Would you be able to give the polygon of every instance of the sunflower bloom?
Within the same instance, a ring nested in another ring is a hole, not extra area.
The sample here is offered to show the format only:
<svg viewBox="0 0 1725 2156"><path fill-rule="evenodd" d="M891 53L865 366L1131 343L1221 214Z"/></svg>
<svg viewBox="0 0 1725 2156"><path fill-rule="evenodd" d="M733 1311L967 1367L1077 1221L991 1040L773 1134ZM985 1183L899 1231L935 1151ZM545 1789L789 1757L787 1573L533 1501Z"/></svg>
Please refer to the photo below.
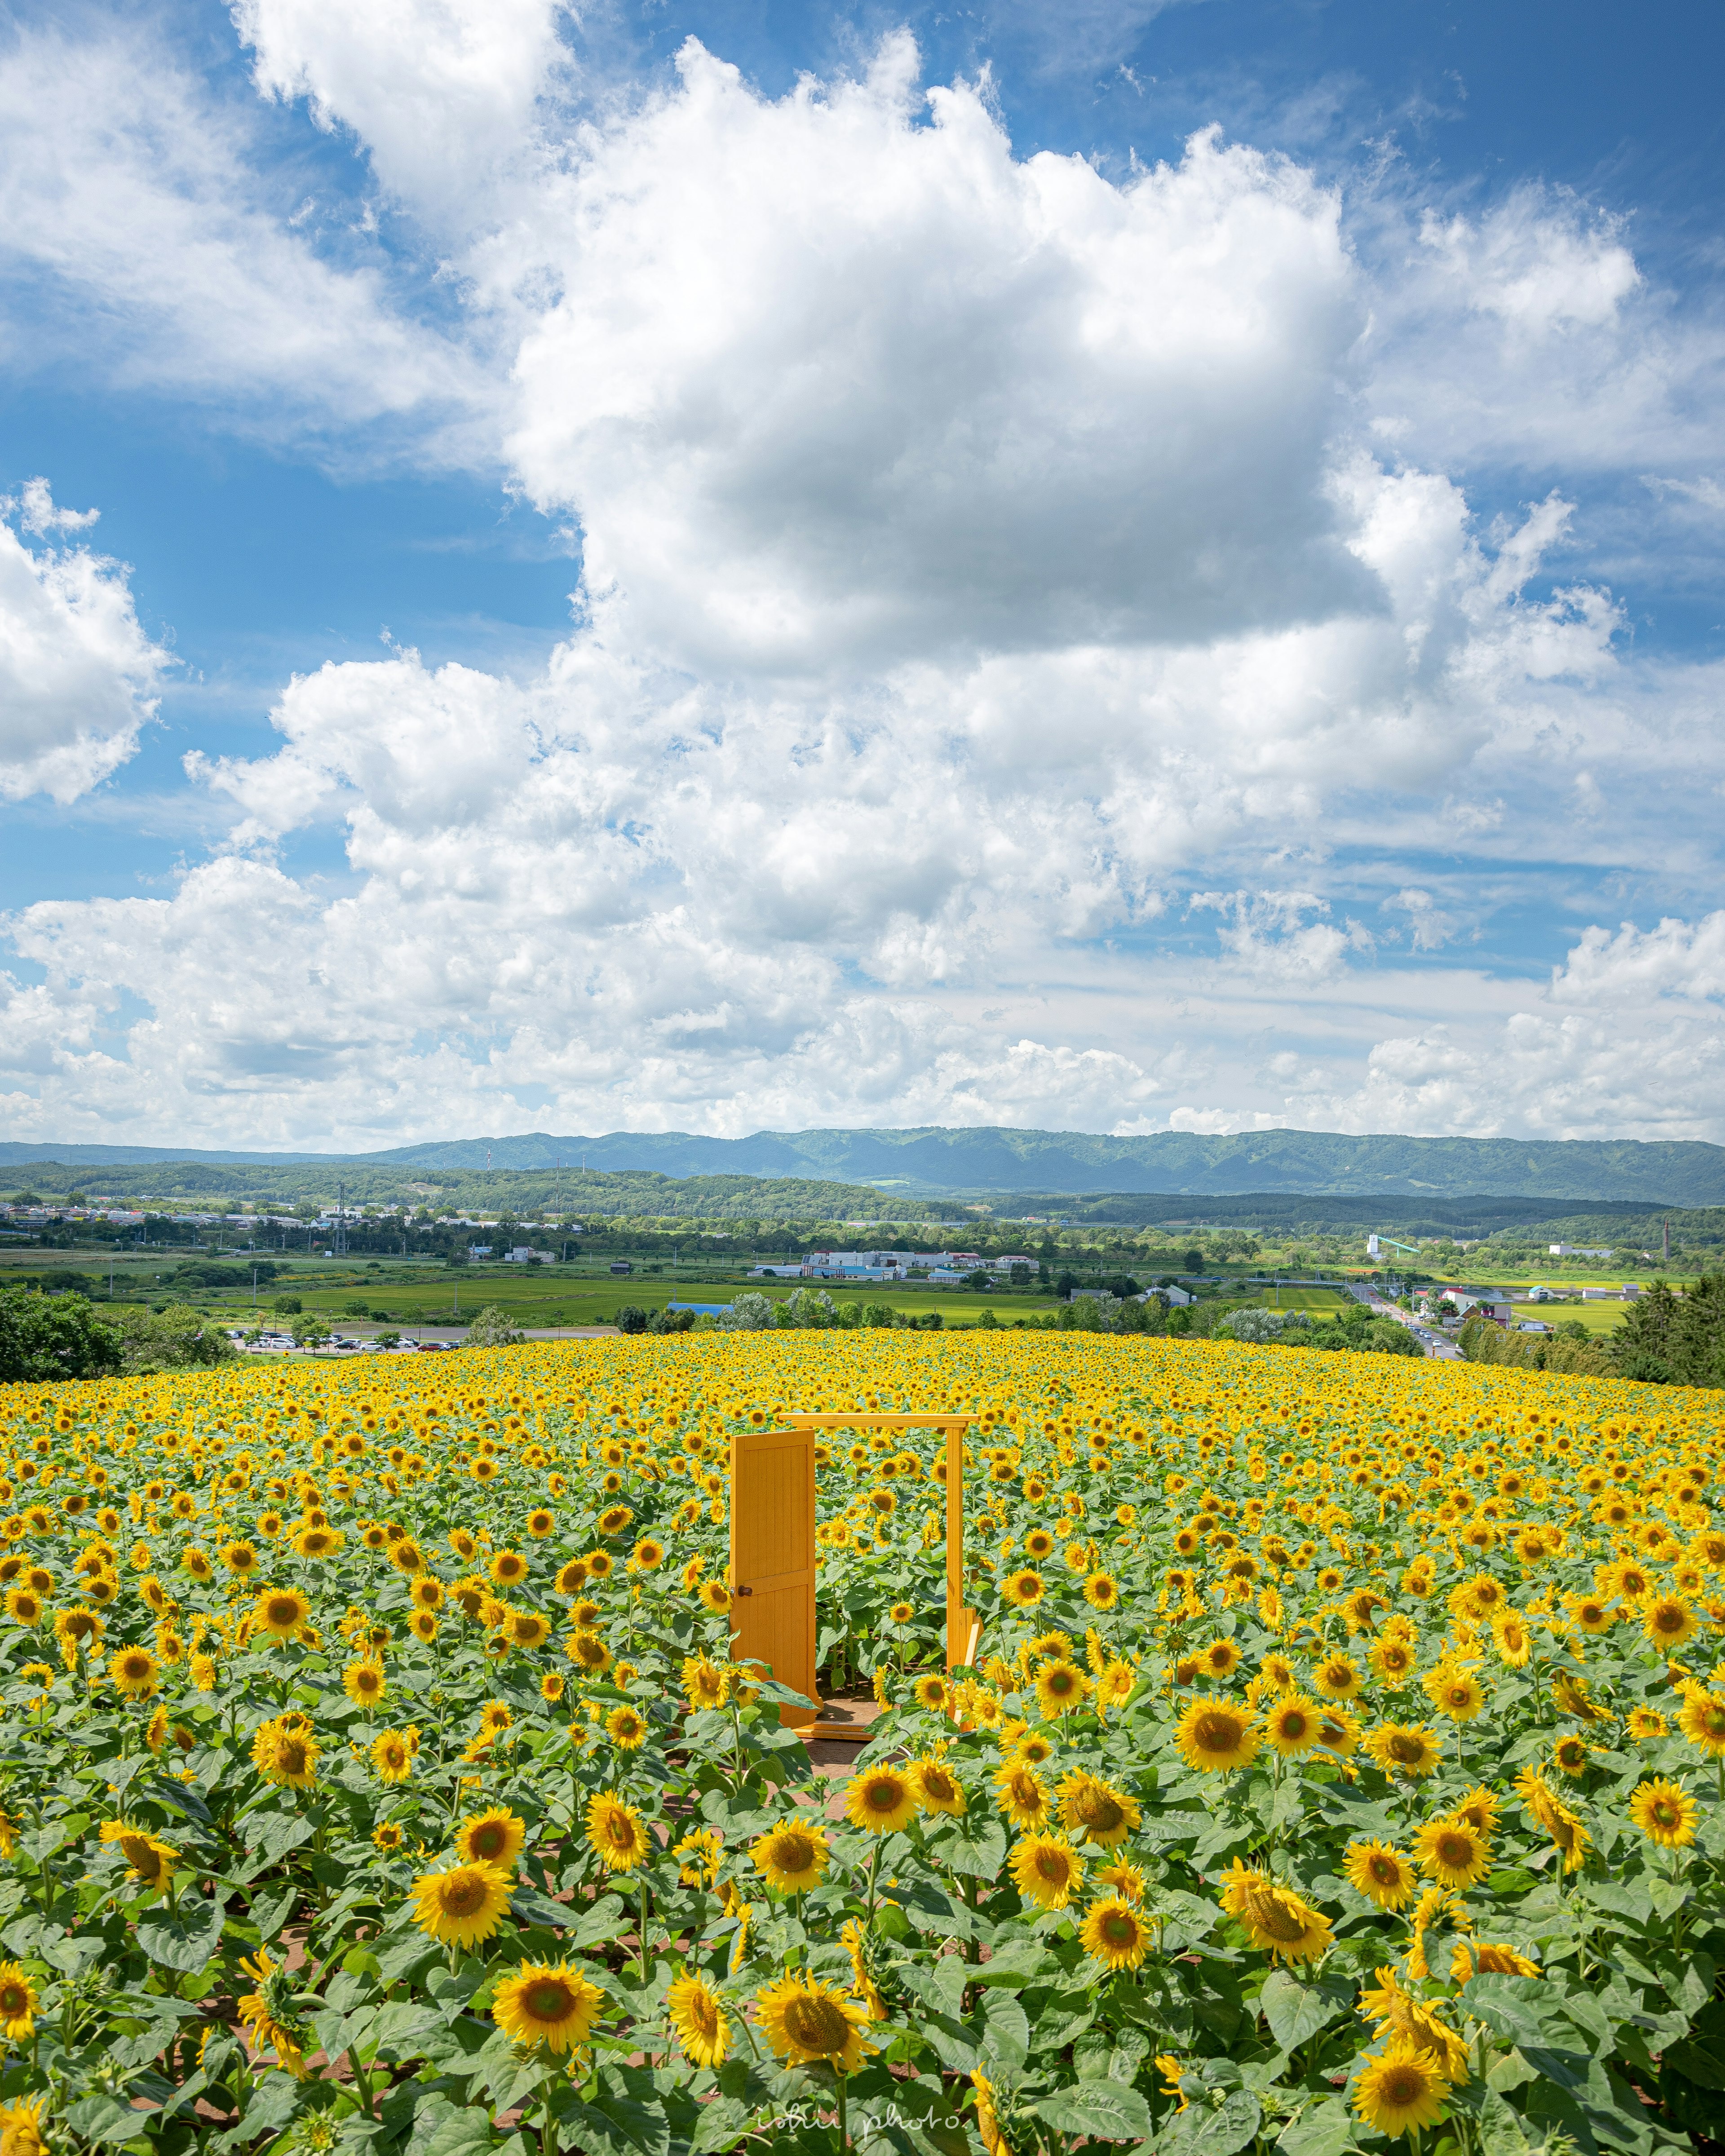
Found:
<svg viewBox="0 0 1725 2156"><path fill-rule="evenodd" d="M713 1709L724 1706L729 1694L729 1678L726 1671L713 1663L706 1655L685 1659L681 1666L681 1685L689 1705L695 1709Z"/></svg>
<svg viewBox="0 0 1725 2156"><path fill-rule="evenodd" d="M252 1746L253 1763L261 1776L280 1785L304 1790L315 1787L321 1748L303 1716L290 1714L264 1722L254 1733Z"/></svg>
<svg viewBox="0 0 1725 2156"><path fill-rule="evenodd" d="M110 1658L110 1675L117 1691L124 1697L141 1702L153 1696L159 1679L159 1666L156 1656L147 1648L135 1646L118 1651Z"/></svg>
<svg viewBox="0 0 1725 2156"><path fill-rule="evenodd" d="M0 2034L13 2043L21 2043L32 2035L39 1998L21 1964L14 1961L0 1962Z"/></svg>
<svg viewBox="0 0 1725 2156"><path fill-rule="evenodd" d="M890 1766L867 1770L853 1777L845 1789L845 1815L852 1825L880 1834L894 1832L908 1825L918 1810L918 1801L909 1776Z"/></svg>
<svg viewBox="0 0 1725 2156"><path fill-rule="evenodd" d="M696 2066L712 2068L722 2062L729 2049L730 2024L721 1997L702 1976L685 1972L671 1982L666 1994L667 2017L686 2059Z"/></svg>
<svg viewBox="0 0 1725 2156"><path fill-rule="evenodd" d="M853 2072L878 2048L865 2038L869 2019L865 2007L817 1979L792 1973L756 1994L756 2006L761 2025L776 2056L788 2066L826 2061L838 2071Z"/></svg>
<svg viewBox="0 0 1725 2156"><path fill-rule="evenodd" d="M1698 1809L1696 1800L1677 1784L1661 1777L1640 1784L1630 1797L1630 1815L1635 1826L1657 1845L1672 1850L1687 1847L1694 1842Z"/></svg>
<svg viewBox="0 0 1725 2156"><path fill-rule="evenodd" d="M586 1840L607 1869L614 1872L628 1872L638 1868L649 1853L651 1840L637 1810L603 1791L591 1799L586 1811Z"/></svg>
<svg viewBox="0 0 1725 2156"><path fill-rule="evenodd" d="M1394 2138L1440 2123L1451 2087L1430 2056L1404 2044L1395 2044L1365 2068L1355 2082L1353 2101L1355 2112L1372 2128Z"/></svg>
<svg viewBox="0 0 1725 2156"><path fill-rule="evenodd" d="M254 1622L277 1640L290 1640L310 1618L310 1604L297 1590L270 1589L260 1591L254 1606Z"/></svg>
<svg viewBox="0 0 1725 2156"><path fill-rule="evenodd" d="M1064 1909L1083 1883L1084 1860L1065 1838L1043 1833L1024 1835L1014 1850L1010 1866L1014 1883L1024 1901L1043 1909Z"/></svg>
<svg viewBox="0 0 1725 2156"><path fill-rule="evenodd" d="M464 1819L453 1840L456 1851L465 1861L488 1863L505 1871L512 1871L526 1843L526 1825L506 1807L498 1806Z"/></svg>
<svg viewBox="0 0 1725 2156"><path fill-rule="evenodd" d="M557 2055L586 2041L605 1998L602 1990L567 1961L556 1964L527 1964L497 1985L491 2010L494 2020L516 2044L527 2048L541 2045Z"/></svg>
<svg viewBox="0 0 1725 2156"><path fill-rule="evenodd" d="M468 1948L493 1936L510 1907L510 1884L507 1876L492 1864L466 1861L419 1877L413 1884L414 1920L418 1927L442 1944Z"/></svg>
<svg viewBox="0 0 1725 2156"><path fill-rule="evenodd" d="M255 2050L274 2049L279 2066L300 2080L308 2076L303 2053L311 2032L294 2007L292 1979L272 1959L266 1948L260 1948L254 1959L242 1958L239 1968L258 1986L256 1990L237 1999L238 2012Z"/></svg>
<svg viewBox="0 0 1725 2156"><path fill-rule="evenodd" d="M1012 1826L1021 1830L1038 1830L1046 1823L1051 1815L1051 1801L1047 1789L1033 1765L1020 1760L1009 1760L993 1776L998 1806Z"/></svg>
<svg viewBox="0 0 1725 2156"><path fill-rule="evenodd" d="M1088 1955L1110 1973L1137 1968L1144 1960L1151 1942L1147 1922L1126 1898L1117 1895L1092 1904L1080 1928L1080 1940Z"/></svg>
<svg viewBox="0 0 1725 2156"><path fill-rule="evenodd" d="M1464 1820L1443 1818L1423 1825L1415 1835L1415 1851L1420 1867L1429 1876L1450 1890L1464 1891L1479 1883L1491 1868L1488 1838Z"/></svg>
<svg viewBox="0 0 1725 2156"><path fill-rule="evenodd" d="M398 1730L386 1730L376 1735L368 1750L374 1773L388 1785L405 1782L412 1773L416 1748L417 1732Z"/></svg>
<svg viewBox="0 0 1725 2156"><path fill-rule="evenodd" d="M968 1805L964 1788L948 1763L942 1758L923 1758L911 1763L908 1770L920 1807L932 1813L950 1816L963 1816Z"/></svg>
<svg viewBox="0 0 1725 2156"><path fill-rule="evenodd" d="M1401 1909L1412 1897L1417 1882L1412 1864L1404 1855L1381 1841L1371 1840L1350 1844L1343 1866L1348 1879L1358 1892L1380 1908L1394 1911Z"/></svg>
<svg viewBox="0 0 1725 2156"><path fill-rule="evenodd" d="M1296 1692L1278 1699L1265 1716L1265 1734L1272 1748L1284 1758L1296 1758L1317 1744L1323 1712L1314 1702Z"/></svg>
<svg viewBox="0 0 1725 2156"><path fill-rule="evenodd" d="M779 1823L753 1842L750 1855L770 1890L781 1895L804 1892L819 1883L830 1858L825 1834L819 1825L793 1820Z"/></svg>
<svg viewBox="0 0 1725 2156"><path fill-rule="evenodd" d="M1684 1737L1692 1745L1713 1758L1725 1758L1725 1700L1709 1691L1697 1689L1689 1694L1678 1717L1678 1727Z"/></svg>
<svg viewBox="0 0 1725 2156"><path fill-rule="evenodd" d="M99 1839L105 1844L118 1844L131 1874L148 1889L164 1892L169 1884L179 1852L149 1833L147 1830L118 1820L104 1822Z"/></svg>
<svg viewBox="0 0 1725 2156"><path fill-rule="evenodd" d="M1249 1869L1237 1861L1224 1876L1223 1907L1240 1922L1254 1947L1279 1960L1311 1960L1321 1958L1333 1942L1329 1922L1299 1896L1261 1871Z"/></svg>
<svg viewBox="0 0 1725 2156"><path fill-rule="evenodd" d="M1219 1771L1248 1764L1256 1756L1259 1734L1250 1717L1240 1710L1217 1700L1195 1700L1183 1711L1175 1731L1177 1745L1188 1766L1200 1772Z"/></svg>
<svg viewBox="0 0 1725 2156"><path fill-rule="evenodd" d="M367 1659L352 1662L343 1671L342 1685L347 1697L357 1705L369 1709L380 1702L385 1696L387 1686L383 1667L373 1660Z"/></svg>
<svg viewBox="0 0 1725 2156"><path fill-rule="evenodd" d="M1424 1726L1387 1723L1372 1730L1363 1741L1366 1752L1386 1773L1421 1778L1435 1771L1441 1757L1438 1742Z"/></svg>
<svg viewBox="0 0 1725 2156"><path fill-rule="evenodd" d="M1082 1833L1088 1841L1106 1850L1117 1846L1141 1822L1141 1810L1135 1798L1086 1772L1078 1772L1064 1778L1058 1791L1061 1820L1070 1833Z"/></svg>

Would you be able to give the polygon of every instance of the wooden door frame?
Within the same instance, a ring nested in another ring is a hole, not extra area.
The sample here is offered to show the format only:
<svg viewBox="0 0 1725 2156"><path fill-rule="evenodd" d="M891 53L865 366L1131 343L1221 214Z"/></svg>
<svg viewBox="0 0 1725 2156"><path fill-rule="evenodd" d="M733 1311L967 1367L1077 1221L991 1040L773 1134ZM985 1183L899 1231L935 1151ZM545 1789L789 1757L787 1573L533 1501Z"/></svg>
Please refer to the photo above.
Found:
<svg viewBox="0 0 1725 2156"><path fill-rule="evenodd" d="M977 1612L965 1606L963 1578L963 1452L966 1437L976 1418L942 1413L855 1413L795 1410L787 1416L788 1427L823 1430L937 1429L946 1440L946 1585L947 1594L946 1660L948 1675L961 1666L972 1666L979 1640L980 1620Z"/></svg>
<svg viewBox="0 0 1725 2156"><path fill-rule="evenodd" d="M815 1481L812 1433L795 1424L776 1428L733 1432L731 1441L732 1486L730 1514L729 1581L733 1594L752 1594L757 1586L773 1591L798 1584L797 1573L766 1575L756 1583L745 1583L738 1578L738 1508L737 1500L741 1460L746 1450L767 1448L772 1440L809 1439L807 1484L809 1561L807 1573L809 1609L806 1654L809 1669L808 1696L814 1703L810 1709L782 1707L780 1718L784 1726L799 1726L806 1716L812 1723L819 1715L815 1589L819 1551L815 1533Z"/></svg>

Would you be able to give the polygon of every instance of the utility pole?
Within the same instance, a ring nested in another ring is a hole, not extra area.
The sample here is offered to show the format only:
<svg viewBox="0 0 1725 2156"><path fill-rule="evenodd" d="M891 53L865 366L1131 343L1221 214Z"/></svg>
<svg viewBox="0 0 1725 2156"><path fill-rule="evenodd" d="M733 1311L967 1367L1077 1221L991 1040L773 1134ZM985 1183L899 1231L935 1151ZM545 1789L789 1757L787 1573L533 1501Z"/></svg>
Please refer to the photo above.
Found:
<svg viewBox="0 0 1725 2156"><path fill-rule="evenodd" d="M1667 1215L1663 1220L1663 1261L1666 1267L1669 1267L1671 1255L1669 1219Z"/></svg>

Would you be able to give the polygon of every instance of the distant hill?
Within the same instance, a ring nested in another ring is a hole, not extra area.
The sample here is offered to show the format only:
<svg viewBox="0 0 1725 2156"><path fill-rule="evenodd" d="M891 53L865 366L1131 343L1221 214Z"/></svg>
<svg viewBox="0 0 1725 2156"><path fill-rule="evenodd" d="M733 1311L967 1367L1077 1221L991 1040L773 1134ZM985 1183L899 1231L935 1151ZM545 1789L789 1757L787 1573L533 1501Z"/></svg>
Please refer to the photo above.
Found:
<svg viewBox="0 0 1725 2156"><path fill-rule="evenodd" d="M151 1163L253 1163L260 1168L415 1169L442 1178L502 1171L562 1173L571 1187L597 1173L643 1173L670 1178L746 1177L873 1188L897 1199L1000 1199L1154 1194L1193 1196L1292 1194L1449 1202L1485 1196L1521 1197L1558 1207L1592 1201L1692 1207L1725 1204L1725 1147L1700 1142L1555 1141L1338 1134L1285 1129L1219 1137L1175 1132L1129 1137L1020 1129L929 1127L905 1130L814 1130L723 1139L678 1132L562 1136L544 1133L429 1142L363 1155L202 1153L167 1148L0 1143L0 1164L17 1171L49 1159L76 1168Z"/></svg>

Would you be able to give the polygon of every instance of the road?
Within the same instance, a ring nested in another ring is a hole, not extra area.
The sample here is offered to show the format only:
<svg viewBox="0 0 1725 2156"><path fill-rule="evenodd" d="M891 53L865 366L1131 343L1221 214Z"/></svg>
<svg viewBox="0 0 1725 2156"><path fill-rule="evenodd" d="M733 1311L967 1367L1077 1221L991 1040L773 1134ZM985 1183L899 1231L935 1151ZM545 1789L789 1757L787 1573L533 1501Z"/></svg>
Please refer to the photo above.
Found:
<svg viewBox="0 0 1725 2156"><path fill-rule="evenodd" d="M1350 1282L1346 1284L1348 1293L1357 1301L1365 1305L1374 1317L1388 1318L1405 1327L1420 1342L1424 1353L1430 1359L1463 1360L1459 1347L1443 1333L1416 1319L1413 1315L1378 1296L1373 1291Z"/></svg>

